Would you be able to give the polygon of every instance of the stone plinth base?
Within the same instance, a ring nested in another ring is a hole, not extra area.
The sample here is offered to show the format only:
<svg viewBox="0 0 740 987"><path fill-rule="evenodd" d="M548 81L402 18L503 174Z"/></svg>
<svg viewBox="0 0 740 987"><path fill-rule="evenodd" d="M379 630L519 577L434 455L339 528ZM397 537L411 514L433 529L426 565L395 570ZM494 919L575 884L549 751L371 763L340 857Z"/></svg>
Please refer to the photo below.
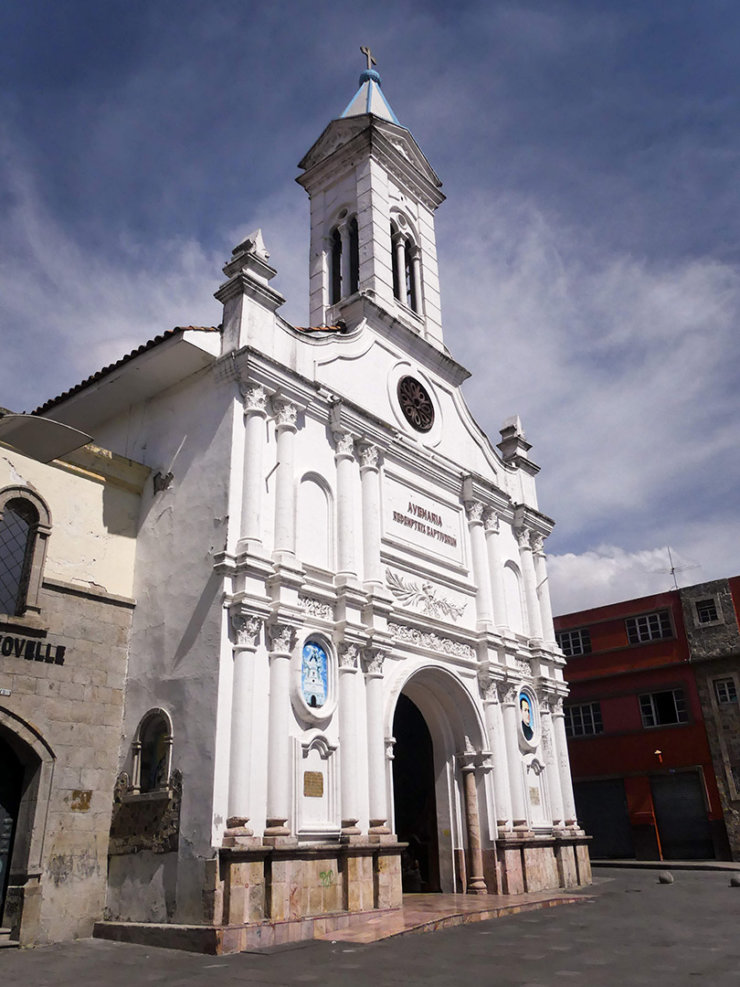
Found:
<svg viewBox="0 0 740 987"><path fill-rule="evenodd" d="M505 894L521 894L561 888L566 889L589 886L592 880L588 846L590 838L584 835L552 836L539 836L532 834L522 838L516 833L497 840L497 855L500 878L500 891Z"/></svg>
<svg viewBox="0 0 740 987"><path fill-rule="evenodd" d="M270 845L252 837L228 837L216 858L206 862L202 925L183 925L161 922L107 921L95 924L95 937L209 953L227 953L293 942L344 927L350 915L393 911L402 907L401 854L406 844L370 841L330 843L300 847L294 839Z"/></svg>

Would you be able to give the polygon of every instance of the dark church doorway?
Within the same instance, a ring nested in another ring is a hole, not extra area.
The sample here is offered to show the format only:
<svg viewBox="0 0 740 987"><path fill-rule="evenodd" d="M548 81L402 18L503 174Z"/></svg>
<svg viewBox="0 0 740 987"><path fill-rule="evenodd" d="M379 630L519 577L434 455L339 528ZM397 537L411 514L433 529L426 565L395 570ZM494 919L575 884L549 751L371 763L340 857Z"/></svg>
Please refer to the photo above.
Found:
<svg viewBox="0 0 740 987"><path fill-rule="evenodd" d="M403 892L440 892L439 861L434 764L432 739L422 713L409 698L401 693L396 707L393 724L394 748L393 775L395 814L395 831L400 841L409 844L402 857L403 879Z"/></svg>
<svg viewBox="0 0 740 987"><path fill-rule="evenodd" d="M9 874L15 833L22 792L24 772L23 766L11 748L4 740L0 739L0 918L2 917Z"/></svg>

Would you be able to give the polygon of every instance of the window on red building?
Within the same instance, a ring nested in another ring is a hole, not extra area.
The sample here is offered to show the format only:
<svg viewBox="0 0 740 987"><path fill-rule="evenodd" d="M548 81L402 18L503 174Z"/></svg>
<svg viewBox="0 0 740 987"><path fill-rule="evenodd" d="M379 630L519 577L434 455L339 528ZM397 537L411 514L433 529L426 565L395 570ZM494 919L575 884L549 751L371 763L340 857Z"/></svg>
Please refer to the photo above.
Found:
<svg viewBox="0 0 740 987"><path fill-rule="evenodd" d="M589 628L580 628L582 629L566 630L556 632L557 643L566 657L570 657L580 655L590 654L592 650Z"/></svg>
<svg viewBox="0 0 740 987"><path fill-rule="evenodd" d="M681 689L670 690L641 695L639 697L643 726L647 728L688 722L688 715L684 695Z"/></svg>
<svg viewBox="0 0 740 987"><path fill-rule="evenodd" d="M600 703L595 702L591 703L564 706L566 735L571 738L594 735L603 732L603 727Z"/></svg>
<svg viewBox="0 0 740 987"><path fill-rule="evenodd" d="M673 637L673 632L668 611L664 610L625 619L625 623L630 644L639 644L658 639Z"/></svg>

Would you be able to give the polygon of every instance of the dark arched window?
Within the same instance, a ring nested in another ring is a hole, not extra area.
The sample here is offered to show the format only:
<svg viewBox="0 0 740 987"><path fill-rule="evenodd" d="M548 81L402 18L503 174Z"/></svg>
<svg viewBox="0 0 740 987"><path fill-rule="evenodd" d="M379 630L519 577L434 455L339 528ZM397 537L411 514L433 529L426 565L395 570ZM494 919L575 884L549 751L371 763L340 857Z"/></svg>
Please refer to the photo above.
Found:
<svg viewBox="0 0 740 987"><path fill-rule="evenodd" d="M155 792L168 787L171 768L172 734L170 722L163 710L152 710L141 721L134 744L134 786L141 793Z"/></svg>
<svg viewBox="0 0 740 987"><path fill-rule="evenodd" d="M405 277L406 299L407 304L414 312L418 311L417 306L417 289L415 271L412 256L413 246L410 240L406 239L404 252L405 268Z"/></svg>
<svg viewBox="0 0 740 987"><path fill-rule="evenodd" d="M0 612L10 615L22 615L25 609L39 519L38 511L29 501L22 498L13 498L5 503L0 521Z"/></svg>
<svg viewBox="0 0 740 987"><path fill-rule="evenodd" d="M330 304L336 304L341 298L342 278L341 274L342 258L342 243L340 231L336 228L332 231L331 238L331 259L330 282Z"/></svg>
<svg viewBox="0 0 740 987"><path fill-rule="evenodd" d="M391 231L391 249L392 265L393 287L393 294L396 299L401 300L401 284L398 257L397 242L400 236L398 229L395 224L391 221L390 233Z"/></svg>
<svg viewBox="0 0 740 987"><path fill-rule="evenodd" d="M356 217L352 217L348 224L349 254L350 281L349 290L349 294L353 294L358 291L359 285L359 236L358 223Z"/></svg>

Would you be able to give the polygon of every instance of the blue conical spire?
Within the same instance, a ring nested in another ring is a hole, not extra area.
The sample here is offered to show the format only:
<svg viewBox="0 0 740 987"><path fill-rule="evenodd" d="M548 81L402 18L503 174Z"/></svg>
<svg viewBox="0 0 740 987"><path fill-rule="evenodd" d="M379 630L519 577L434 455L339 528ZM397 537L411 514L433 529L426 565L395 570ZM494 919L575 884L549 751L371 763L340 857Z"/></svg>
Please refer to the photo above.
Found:
<svg viewBox="0 0 740 987"><path fill-rule="evenodd" d="M361 74L359 78L359 88L341 116L343 118L370 113L399 125L398 119L384 95L381 88L381 76L370 64L375 62L368 48L360 48L366 56L368 61L368 66Z"/></svg>

